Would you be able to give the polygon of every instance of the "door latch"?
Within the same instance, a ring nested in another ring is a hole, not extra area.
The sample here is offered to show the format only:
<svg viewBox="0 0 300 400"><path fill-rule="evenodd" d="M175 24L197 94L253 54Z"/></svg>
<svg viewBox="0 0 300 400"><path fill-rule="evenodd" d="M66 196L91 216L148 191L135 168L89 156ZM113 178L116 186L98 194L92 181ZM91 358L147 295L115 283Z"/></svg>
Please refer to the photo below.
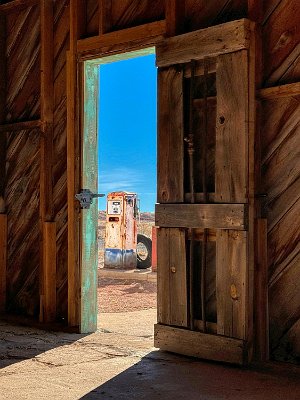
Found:
<svg viewBox="0 0 300 400"><path fill-rule="evenodd" d="M96 194L92 193L89 189L81 189L80 193L76 194L75 197L80 203L82 209L89 209L92 203L94 198L104 197L106 195L104 194Z"/></svg>

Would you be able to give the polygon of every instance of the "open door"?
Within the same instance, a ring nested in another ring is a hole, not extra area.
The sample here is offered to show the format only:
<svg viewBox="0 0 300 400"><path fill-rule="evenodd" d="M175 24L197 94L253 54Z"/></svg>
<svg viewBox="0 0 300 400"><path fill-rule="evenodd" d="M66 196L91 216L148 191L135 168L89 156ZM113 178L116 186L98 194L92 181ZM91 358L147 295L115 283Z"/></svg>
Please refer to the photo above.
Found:
<svg viewBox="0 0 300 400"><path fill-rule="evenodd" d="M167 39L157 48L158 84L158 199L156 210L158 266L158 323L155 327L155 347L186 355L220 361L244 364L250 361L252 354L253 330L253 276L254 176L254 113L255 101L253 24L246 20L240 20Z"/></svg>

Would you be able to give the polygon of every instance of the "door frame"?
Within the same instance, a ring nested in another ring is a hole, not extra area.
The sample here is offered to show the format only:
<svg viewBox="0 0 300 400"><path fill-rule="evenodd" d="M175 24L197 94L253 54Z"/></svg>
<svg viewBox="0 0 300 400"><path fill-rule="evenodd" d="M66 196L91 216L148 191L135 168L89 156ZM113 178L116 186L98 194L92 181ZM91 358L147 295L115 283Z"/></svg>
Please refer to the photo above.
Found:
<svg viewBox="0 0 300 400"><path fill-rule="evenodd" d="M102 56L96 59L90 59L82 61L79 69L80 73L79 80L81 84L80 91L80 98L81 100L79 114L81 118L80 140L81 144L80 158L81 162L80 183L82 189L89 189L94 193L98 193L98 152L99 90L100 73L99 68L102 65L149 55L155 53L155 46L147 47L138 50L126 51L113 55ZM98 262L98 243L96 234L98 219L98 204L95 200L90 209L81 210L80 215L79 242L80 255L79 260L80 280L79 331L82 333L90 333L97 331L97 294L98 282L97 278Z"/></svg>

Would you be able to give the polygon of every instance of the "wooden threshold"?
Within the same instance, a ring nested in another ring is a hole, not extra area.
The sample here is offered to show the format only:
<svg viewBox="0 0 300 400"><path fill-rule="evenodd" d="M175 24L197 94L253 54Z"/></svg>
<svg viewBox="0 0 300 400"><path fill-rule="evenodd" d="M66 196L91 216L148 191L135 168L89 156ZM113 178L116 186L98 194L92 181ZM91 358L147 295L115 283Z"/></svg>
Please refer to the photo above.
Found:
<svg viewBox="0 0 300 400"><path fill-rule="evenodd" d="M16 132L26 130L31 130L40 128L42 124L40 118L36 120L22 121L9 123L0 125L0 132Z"/></svg>
<svg viewBox="0 0 300 400"><path fill-rule="evenodd" d="M225 229L246 230L246 214L247 205L243 204L156 204L155 213L155 224L159 227L194 228L212 228Z"/></svg>
<svg viewBox="0 0 300 400"><path fill-rule="evenodd" d="M243 340L230 338L223 336L203 333L180 328L177 328L160 324L156 324L154 327L154 345L159 349L188 356L196 357L198 358L241 365L247 364L246 353L246 345Z"/></svg>

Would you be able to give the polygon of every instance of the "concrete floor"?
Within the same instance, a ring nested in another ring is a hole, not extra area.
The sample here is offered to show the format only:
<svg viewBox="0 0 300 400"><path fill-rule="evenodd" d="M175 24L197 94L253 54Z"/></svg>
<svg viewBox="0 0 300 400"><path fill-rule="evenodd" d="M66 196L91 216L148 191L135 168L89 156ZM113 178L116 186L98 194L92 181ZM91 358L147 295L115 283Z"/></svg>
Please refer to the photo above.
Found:
<svg viewBox="0 0 300 400"><path fill-rule="evenodd" d="M0 321L0 399L113 399L121 400L125 399L178 400L184 399L193 400L245 400L249 399L278 400L300 400L300 370L296 367L267 367L263 370L243 369L195 360L158 351L152 347L153 341L153 326L156 316L156 310L151 310L102 315L99 319L99 330L94 335L81 335L58 333L49 333L35 329L12 326Z"/></svg>

